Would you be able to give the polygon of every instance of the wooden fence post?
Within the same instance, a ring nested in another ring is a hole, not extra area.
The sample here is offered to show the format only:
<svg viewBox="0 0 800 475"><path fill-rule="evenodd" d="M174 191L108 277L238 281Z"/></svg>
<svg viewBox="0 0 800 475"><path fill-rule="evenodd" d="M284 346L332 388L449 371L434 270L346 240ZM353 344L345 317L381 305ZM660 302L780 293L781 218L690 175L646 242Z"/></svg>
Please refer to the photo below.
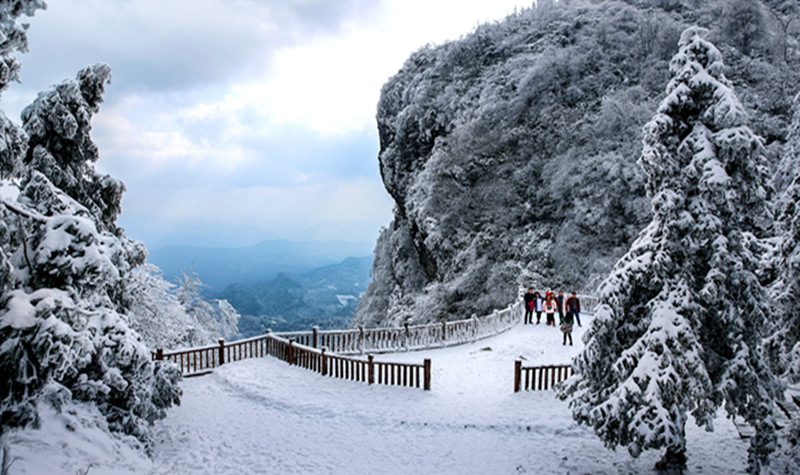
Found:
<svg viewBox="0 0 800 475"><path fill-rule="evenodd" d="M294 354L293 356L294 351L293 344L293 340L289 339L288 352L287 358L290 365L294 365Z"/></svg>
<svg viewBox="0 0 800 475"><path fill-rule="evenodd" d="M442 340L445 341L446 341L446 322L442 322Z"/></svg>
<svg viewBox="0 0 800 475"><path fill-rule="evenodd" d="M225 359L224 350L225 345L224 339L219 339L219 365L221 365L225 363Z"/></svg>
<svg viewBox="0 0 800 475"><path fill-rule="evenodd" d="M160 348L156 350L155 360L159 361L163 360L163 349Z"/></svg>
<svg viewBox="0 0 800 475"><path fill-rule="evenodd" d="M327 374L327 364L326 349L324 346L321 350L321 374L324 376L328 375Z"/></svg>
<svg viewBox="0 0 800 475"><path fill-rule="evenodd" d="M318 349L319 340L318 342L319 334L319 327L317 326L313 326L312 329L312 347L316 349L317 347Z"/></svg>
<svg viewBox="0 0 800 475"><path fill-rule="evenodd" d="M405 350L408 351L409 347L410 333L409 326L408 322L404 322L404 343L403 345Z"/></svg>
<svg viewBox="0 0 800 475"><path fill-rule="evenodd" d="M359 350L361 355L363 355L365 350L365 333L363 325L359 325Z"/></svg>
<svg viewBox="0 0 800 475"><path fill-rule="evenodd" d="M514 386L514 391L515 393L520 391L521 375L521 366L522 362L520 360L516 360L515 363Z"/></svg>
<svg viewBox="0 0 800 475"><path fill-rule="evenodd" d="M424 390L429 391L431 388L431 359L424 359Z"/></svg>
<svg viewBox="0 0 800 475"><path fill-rule="evenodd" d="M374 363L373 359L374 359L373 355L368 355L368 384L371 384L370 385L374 383Z"/></svg>

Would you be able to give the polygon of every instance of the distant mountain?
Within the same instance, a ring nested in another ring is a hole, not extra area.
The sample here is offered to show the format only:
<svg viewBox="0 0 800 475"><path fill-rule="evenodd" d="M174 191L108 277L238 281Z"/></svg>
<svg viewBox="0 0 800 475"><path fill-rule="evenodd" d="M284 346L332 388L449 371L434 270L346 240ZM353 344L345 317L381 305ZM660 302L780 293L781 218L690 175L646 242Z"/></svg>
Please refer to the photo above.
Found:
<svg viewBox="0 0 800 475"><path fill-rule="evenodd" d="M157 249L150 253L148 261L162 269L165 279L172 281L184 271L192 268L201 280L210 287L209 293L213 294L234 283L251 284L273 280L280 273L301 274L320 267L340 262L347 257L371 254L374 243L337 241L321 242L296 242L279 239L264 241L256 245L237 248L182 246L169 246Z"/></svg>
<svg viewBox="0 0 800 475"><path fill-rule="evenodd" d="M280 273L272 281L255 284L237 283L229 286L219 294L219 298L228 300L241 315L239 322L240 333L245 337L263 333L268 328L277 331L306 330L315 325L325 328L343 328L349 326L361 296L368 286L373 256L361 257L349 257L337 264L320 267L301 274Z"/></svg>

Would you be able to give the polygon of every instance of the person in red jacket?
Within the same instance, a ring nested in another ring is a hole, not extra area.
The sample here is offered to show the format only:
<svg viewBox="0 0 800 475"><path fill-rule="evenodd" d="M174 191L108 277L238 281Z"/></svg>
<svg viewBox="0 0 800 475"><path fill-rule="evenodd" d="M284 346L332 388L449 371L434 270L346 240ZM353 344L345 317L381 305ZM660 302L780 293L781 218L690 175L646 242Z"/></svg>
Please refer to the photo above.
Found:
<svg viewBox="0 0 800 475"><path fill-rule="evenodd" d="M581 326L580 317L580 301L575 292L573 290L571 297L567 299L566 306L566 310L574 316L574 319L578 326Z"/></svg>
<svg viewBox="0 0 800 475"><path fill-rule="evenodd" d="M555 320L554 315L556 311L556 303L551 293L549 292L543 305L543 309L546 315L546 324L555 326Z"/></svg>

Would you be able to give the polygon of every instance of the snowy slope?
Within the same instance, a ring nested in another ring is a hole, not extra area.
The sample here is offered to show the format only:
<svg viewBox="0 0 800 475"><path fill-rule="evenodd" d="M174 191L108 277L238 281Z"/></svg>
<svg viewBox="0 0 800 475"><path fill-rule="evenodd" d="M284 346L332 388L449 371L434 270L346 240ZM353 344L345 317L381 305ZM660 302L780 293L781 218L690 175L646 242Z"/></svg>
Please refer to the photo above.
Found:
<svg viewBox="0 0 800 475"><path fill-rule="evenodd" d="M208 377L184 381L184 403L157 425L154 463L158 472L219 473L249 472L274 473L566 473L639 473L649 471L660 454L647 454L635 461L625 452L608 452L589 430L572 422L568 407L551 392L513 393L513 361L522 355L528 364L564 363L577 353L578 347L563 347L559 330L543 326L519 326L506 334L474 344L439 350L379 356L383 360L420 362L425 358L432 358L432 391L369 385L326 378L271 359L255 359L225 366ZM742 473L746 459L746 446L731 423L721 418L711 434L689 425L690 473Z"/></svg>
<svg viewBox="0 0 800 475"><path fill-rule="evenodd" d="M171 409L167 419L156 423L152 463L121 447L125 444L106 441L104 450L78 450L87 440L82 434L50 441L41 433L37 442L35 431L16 432L8 439L16 461L10 473L49 473L54 466L69 474L93 464L90 473L136 472L141 473L618 473L647 473L661 454L647 453L635 461L624 451L612 452L604 448L588 429L574 424L566 404L556 399L553 391L513 393L513 361L524 356L525 365L563 363L576 354L582 344L577 337L575 347L563 347L559 330L541 325L517 327L501 336L454 348L378 356L383 360L420 362L425 358L432 358L432 391L382 386L330 379L269 358L247 360L223 366L208 376L184 380L182 405ZM719 417L715 433L707 433L690 424L687 428L690 461L688 473L744 473L747 447L729 421ZM55 430L57 419L44 426L52 434L68 432ZM576 328L578 338L588 322L584 316L584 328Z"/></svg>

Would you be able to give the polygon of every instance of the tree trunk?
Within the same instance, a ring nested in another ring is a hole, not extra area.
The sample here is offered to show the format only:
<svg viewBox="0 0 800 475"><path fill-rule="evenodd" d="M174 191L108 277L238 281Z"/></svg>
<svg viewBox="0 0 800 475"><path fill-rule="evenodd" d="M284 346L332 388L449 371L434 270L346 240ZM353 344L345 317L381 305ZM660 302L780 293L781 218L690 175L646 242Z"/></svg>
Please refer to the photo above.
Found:
<svg viewBox="0 0 800 475"><path fill-rule="evenodd" d="M685 446L677 447L669 446L661 460L655 464L655 469L660 472L667 474L681 474L686 467L687 458L686 453Z"/></svg>

